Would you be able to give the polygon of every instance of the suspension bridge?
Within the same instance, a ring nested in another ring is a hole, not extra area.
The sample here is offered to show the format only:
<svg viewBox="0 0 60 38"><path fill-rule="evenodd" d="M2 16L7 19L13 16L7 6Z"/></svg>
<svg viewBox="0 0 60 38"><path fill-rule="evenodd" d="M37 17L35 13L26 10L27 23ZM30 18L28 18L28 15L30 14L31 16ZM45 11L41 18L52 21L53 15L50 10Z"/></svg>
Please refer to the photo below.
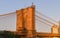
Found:
<svg viewBox="0 0 60 38"><path fill-rule="evenodd" d="M14 34L20 35L23 38L23 36L27 36L25 38L29 38L30 37L30 38L35 38L35 37L54 37L54 36L57 37L57 36L60 36L60 34L55 34L50 32L50 33L45 33L45 32L37 32L36 30L37 30L35 26L43 26L44 25L44 26L47 26L50 27L51 30L51 27L58 22L57 22L53 19L43 14L40 12L36 10L35 10L35 6L33 5L31 6L26 8L23 8L19 10L16 10L16 12L12 12L7 14L0 15L0 24L3 25L4 27L2 27L0 26L1 28L0 29L2 29L2 30L6 30L6 29L9 30L9 29L15 29L15 28L12 27L12 26L15 26L14 25L10 23L10 21L9 20L15 19L15 21L14 22L16 22L16 31L12 31ZM9 24L11 24L12 26L10 26L11 28L8 27ZM41 25L41 22L43 25ZM14 18L13 16L15 16ZM4 26L4 24L6 25ZM41 28L39 28L40 30ZM13 23L13 20L12 23ZM1 24L4 23L4 24ZM6 21L6 20L8 20ZM16 18L16 19L15 18ZM7 22L7 23L6 23ZM6 24L5 24L6 23ZM38 28L38 27L37 28ZM48 28L47 29L48 29Z"/></svg>

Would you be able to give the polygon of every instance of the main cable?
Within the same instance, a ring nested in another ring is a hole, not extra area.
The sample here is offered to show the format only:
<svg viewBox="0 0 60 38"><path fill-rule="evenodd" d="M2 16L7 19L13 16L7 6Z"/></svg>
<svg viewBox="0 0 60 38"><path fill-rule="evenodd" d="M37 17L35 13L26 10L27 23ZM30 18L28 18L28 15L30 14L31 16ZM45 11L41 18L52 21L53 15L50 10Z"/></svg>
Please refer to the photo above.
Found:
<svg viewBox="0 0 60 38"><path fill-rule="evenodd" d="M51 25L47 23L37 19L34 20L38 21L39 24L42 23L49 26L50 28L51 26Z"/></svg>
<svg viewBox="0 0 60 38"><path fill-rule="evenodd" d="M35 14L36 17L45 21L51 24L55 24L47 20L36 15Z"/></svg>
<svg viewBox="0 0 60 38"><path fill-rule="evenodd" d="M57 23L58 22L49 17L43 14L36 10L36 14L37 12L38 14L43 16Z"/></svg>

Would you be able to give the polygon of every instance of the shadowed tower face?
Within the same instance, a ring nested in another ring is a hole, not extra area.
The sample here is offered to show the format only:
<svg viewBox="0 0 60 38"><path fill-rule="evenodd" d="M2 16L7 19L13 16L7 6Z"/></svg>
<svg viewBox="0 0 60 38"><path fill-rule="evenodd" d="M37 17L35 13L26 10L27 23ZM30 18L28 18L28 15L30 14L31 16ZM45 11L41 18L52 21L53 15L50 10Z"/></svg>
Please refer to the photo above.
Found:
<svg viewBox="0 0 60 38"><path fill-rule="evenodd" d="M23 32L21 31L25 29L27 31L26 35L27 33L27 38L31 38L29 37L33 38L34 37L35 29L35 16L34 18L35 14L35 6L32 5L31 7L24 8L20 10L18 10L16 11L17 17L17 22L16 31L19 32Z"/></svg>

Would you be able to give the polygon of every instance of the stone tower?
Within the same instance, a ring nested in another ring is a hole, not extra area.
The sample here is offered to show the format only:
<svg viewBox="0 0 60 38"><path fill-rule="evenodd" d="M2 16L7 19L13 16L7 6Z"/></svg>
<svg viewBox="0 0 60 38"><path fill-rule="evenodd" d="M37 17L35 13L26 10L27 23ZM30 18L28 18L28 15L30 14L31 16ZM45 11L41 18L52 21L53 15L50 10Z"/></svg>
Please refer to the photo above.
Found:
<svg viewBox="0 0 60 38"><path fill-rule="evenodd" d="M60 21L57 23L59 24L59 28L58 29L60 35Z"/></svg>
<svg viewBox="0 0 60 38"><path fill-rule="evenodd" d="M58 29L57 25L53 24L52 28L51 29L51 33L55 33L58 34Z"/></svg>
<svg viewBox="0 0 60 38"><path fill-rule="evenodd" d="M35 38L35 6L33 4L32 6L25 8L24 8L20 10L18 10L16 11L17 19L16 31L19 32L21 33L19 34L25 34L22 32L26 31L25 36L26 34L26 38Z"/></svg>
<svg viewBox="0 0 60 38"><path fill-rule="evenodd" d="M51 29L51 33L54 34L58 34L58 26L54 24L53 25ZM54 38L60 38L58 37L51 37Z"/></svg>

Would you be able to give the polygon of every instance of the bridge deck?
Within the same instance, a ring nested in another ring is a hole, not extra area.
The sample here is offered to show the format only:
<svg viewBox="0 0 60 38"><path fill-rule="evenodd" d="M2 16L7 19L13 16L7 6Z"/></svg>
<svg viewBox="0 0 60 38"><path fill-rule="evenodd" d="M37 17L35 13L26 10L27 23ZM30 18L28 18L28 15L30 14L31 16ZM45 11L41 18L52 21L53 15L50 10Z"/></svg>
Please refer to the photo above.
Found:
<svg viewBox="0 0 60 38"><path fill-rule="evenodd" d="M40 37L60 37L60 34L56 34L48 33L39 33L41 32L35 34L37 35L35 36Z"/></svg>
<svg viewBox="0 0 60 38"><path fill-rule="evenodd" d="M60 34L55 34L49 33L45 33L41 32L43 33L39 32L36 32L36 36L39 37L60 37ZM27 34L22 34L18 32L13 32L14 34L21 35L25 35Z"/></svg>

